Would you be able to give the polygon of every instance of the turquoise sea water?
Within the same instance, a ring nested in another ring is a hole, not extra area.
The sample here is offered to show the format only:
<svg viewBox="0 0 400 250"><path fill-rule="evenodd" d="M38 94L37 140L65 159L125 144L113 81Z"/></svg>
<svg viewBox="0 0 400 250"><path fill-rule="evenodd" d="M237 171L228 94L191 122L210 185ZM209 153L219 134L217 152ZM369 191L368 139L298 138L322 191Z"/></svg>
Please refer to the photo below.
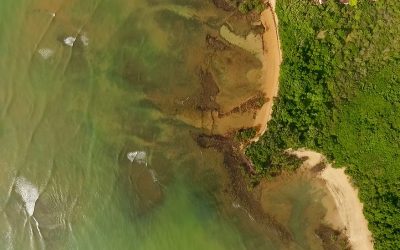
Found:
<svg viewBox="0 0 400 250"><path fill-rule="evenodd" d="M204 44L206 33L216 32L228 14L216 9L211 1L167 0L117 0L113 1L75 0L55 1L45 0L27 1L3 0L0 5L0 219L0 249L261 249L280 249L283 243L258 228L257 224L244 215L243 209L235 209L229 197L223 196L224 181L223 156L214 151L197 147L192 135L202 131L174 116L182 99L199 91L198 73L200 61L206 61L209 56Z"/></svg>

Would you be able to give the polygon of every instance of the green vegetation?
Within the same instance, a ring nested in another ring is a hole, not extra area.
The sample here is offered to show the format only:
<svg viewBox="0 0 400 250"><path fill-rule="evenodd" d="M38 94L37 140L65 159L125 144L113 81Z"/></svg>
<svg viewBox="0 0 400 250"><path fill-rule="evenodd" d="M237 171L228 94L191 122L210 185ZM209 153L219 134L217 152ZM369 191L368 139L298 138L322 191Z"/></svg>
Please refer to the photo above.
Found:
<svg viewBox="0 0 400 250"><path fill-rule="evenodd" d="M265 5L263 2L263 0L244 0L239 4L238 8L240 12L244 14L248 13L252 11L256 11L256 12L260 13L265 9Z"/></svg>
<svg viewBox="0 0 400 250"><path fill-rule="evenodd" d="M328 0L326 4L317 5L307 0L279 0L277 4L284 61L281 67L280 78L280 92L274 106L274 117L268 125L268 132L256 143L247 148L246 153L252 160L260 176L273 175L282 164L285 149L307 147L323 153L338 166L346 166L355 183L360 189L360 197L364 204L364 211L375 240L375 249L397 249L400 245L400 12L400 1L384 0L373 1L365 0L358 1L356 6L344 5L335 0Z"/></svg>
<svg viewBox="0 0 400 250"><path fill-rule="evenodd" d="M248 141L255 137L256 133L256 129L254 128L242 128L236 132L236 134L235 138L239 141Z"/></svg>
<svg viewBox="0 0 400 250"><path fill-rule="evenodd" d="M357 0L349 0L350 7L351 6L355 6L357 4Z"/></svg>

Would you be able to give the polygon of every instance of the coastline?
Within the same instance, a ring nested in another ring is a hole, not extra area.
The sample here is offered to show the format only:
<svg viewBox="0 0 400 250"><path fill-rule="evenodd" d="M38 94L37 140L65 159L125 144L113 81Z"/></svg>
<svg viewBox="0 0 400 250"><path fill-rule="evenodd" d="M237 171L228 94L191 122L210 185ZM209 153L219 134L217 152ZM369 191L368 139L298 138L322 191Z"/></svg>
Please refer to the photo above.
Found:
<svg viewBox="0 0 400 250"><path fill-rule="evenodd" d="M272 117L273 105L274 98L278 96L279 84L279 77L280 65L282 61L282 53L279 36L278 27L278 18L275 12L275 1L270 1L270 3L266 9L261 13L261 22L265 29L265 31L262 36L263 48L262 63L263 61L263 91L267 100L268 100L264 106L258 112L254 122L256 126L260 126L258 134L252 141L257 141L264 133L267 129L267 124Z"/></svg>
<svg viewBox="0 0 400 250"><path fill-rule="evenodd" d="M344 168L337 169L332 167L332 165L326 162L326 158L322 155L313 151L304 149L300 149L296 151L288 150L288 152L301 158L306 157L307 159L301 167L301 171L314 172L317 165L325 164L324 168L315 174L315 178L323 182L334 203L321 201L327 210L324 220L325 223L331 226L335 229L343 232L348 238L351 249L358 250L373 250L373 238L371 233L368 228L368 222L364 216L363 211L363 205L359 199L358 194L358 189L353 186L350 178L345 172ZM259 111L255 120L255 125L261 125L259 132L252 141L255 142L262 136L267 129L267 124L272 117L273 107L273 99L278 96L279 84L279 75L280 65L282 61L282 53L278 30L278 18L275 12L276 0L269 0L269 6L261 14L261 21L265 29L262 39L263 45L263 78L264 86L263 90L268 101Z"/></svg>
<svg viewBox="0 0 400 250"><path fill-rule="evenodd" d="M321 154L311 150L301 149L294 151L290 149L288 152L295 155L300 158L307 158L300 169L300 171L315 172L315 178L323 181L334 202L334 206L323 203L327 210L324 220L325 223L333 227L334 229L342 231L348 238L352 250L373 250L373 240L372 235L368 228L368 222L365 218L363 212L363 205L358 197L358 189L352 185L351 179L345 172L345 168L333 168L331 164L327 163L326 158ZM324 168L316 170L315 167L320 166L323 164Z"/></svg>

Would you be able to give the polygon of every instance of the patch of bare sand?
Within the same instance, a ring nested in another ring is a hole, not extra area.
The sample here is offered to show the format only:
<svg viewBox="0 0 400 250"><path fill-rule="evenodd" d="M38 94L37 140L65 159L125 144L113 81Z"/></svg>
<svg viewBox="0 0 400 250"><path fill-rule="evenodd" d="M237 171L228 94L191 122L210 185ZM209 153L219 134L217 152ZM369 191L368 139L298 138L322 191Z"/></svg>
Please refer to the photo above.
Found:
<svg viewBox="0 0 400 250"><path fill-rule="evenodd" d="M357 250L373 250L373 242L371 233L368 228L368 223L363 214L363 206L358 197L358 191L352 184L350 177L345 174L345 168L333 168L331 164L327 163L326 158L319 153L310 150L302 149L294 151L289 149L288 152L294 154L300 158L307 157L307 160L303 164L302 169L314 172L320 163L325 163L325 168L317 170L317 178L323 180L335 203L334 207L324 204L327 209L327 213L324 219L326 223L338 230L344 230L349 239L350 244L352 249Z"/></svg>

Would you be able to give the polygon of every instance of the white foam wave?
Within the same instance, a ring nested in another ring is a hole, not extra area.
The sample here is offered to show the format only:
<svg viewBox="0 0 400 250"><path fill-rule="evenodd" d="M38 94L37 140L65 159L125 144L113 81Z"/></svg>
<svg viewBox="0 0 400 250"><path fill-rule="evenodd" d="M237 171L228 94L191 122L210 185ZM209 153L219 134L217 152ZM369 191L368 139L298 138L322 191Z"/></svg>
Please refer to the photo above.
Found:
<svg viewBox="0 0 400 250"><path fill-rule="evenodd" d="M80 37L80 39L84 46L88 46L89 44L89 39L86 33L83 33Z"/></svg>
<svg viewBox="0 0 400 250"><path fill-rule="evenodd" d="M36 202L39 197L39 192L37 187L23 177L17 177L15 187L16 185L16 191L21 197L25 204L25 208L27 213L31 216L33 215L35 207Z"/></svg>
<svg viewBox="0 0 400 250"><path fill-rule="evenodd" d="M134 152L129 152L127 155L128 160L132 161L130 162L135 162L139 164L145 164L147 167L147 155L145 151L132 151Z"/></svg>
<svg viewBox="0 0 400 250"><path fill-rule="evenodd" d="M10 231L6 232L6 234L4 236L6 246L6 250L14 250L14 247L12 233L11 228Z"/></svg>
<svg viewBox="0 0 400 250"><path fill-rule="evenodd" d="M157 174L155 170L151 169L149 169L149 171L151 175L153 182L155 183L159 181L157 177Z"/></svg>
<svg viewBox="0 0 400 250"><path fill-rule="evenodd" d="M237 202L233 202L232 205L235 209L242 209L248 216L251 221L255 221L254 217L244 208L238 203Z"/></svg>
<svg viewBox="0 0 400 250"><path fill-rule="evenodd" d="M68 36L70 37L67 37L63 40L65 45L72 47L73 46L76 39L76 37Z"/></svg>
<svg viewBox="0 0 400 250"><path fill-rule="evenodd" d="M233 202L232 205L234 208L241 208L241 205L239 203L235 202Z"/></svg>
<svg viewBox="0 0 400 250"><path fill-rule="evenodd" d="M54 51L52 49L46 48L42 48L38 50L38 52L42 57L43 59L47 59L51 57L52 55L53 57Z"/></svg>

